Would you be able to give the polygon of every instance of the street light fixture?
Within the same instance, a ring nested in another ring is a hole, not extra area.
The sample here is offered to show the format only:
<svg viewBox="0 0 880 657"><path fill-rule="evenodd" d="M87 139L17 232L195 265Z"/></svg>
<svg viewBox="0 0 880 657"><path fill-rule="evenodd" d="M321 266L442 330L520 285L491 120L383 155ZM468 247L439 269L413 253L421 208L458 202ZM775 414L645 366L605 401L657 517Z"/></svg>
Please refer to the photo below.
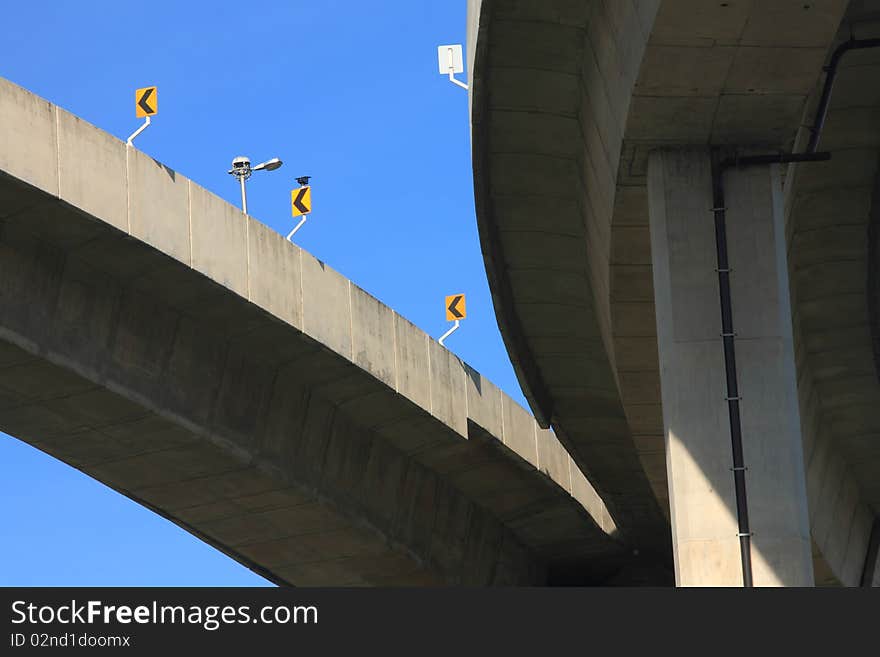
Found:
<svg viewBox="0 0 880 657"><path fill-rule="evenodd" d="M278 158L274 158L262 163L253 168L254 171L263 170L272 171L278 169L284 163Z"/></svg>
<svg viewBox="0 0 880 657"><path fill-rule="evenodd" d="M227 172L239 180L241 188L242 208L243 212L247 214L246 180L249 179L253 172L262 170L271 171L278 169L283 163L281 159L277 158L272 158L251 168L250 159L246 156L238 156L232 160L232 168Z"/></svg>

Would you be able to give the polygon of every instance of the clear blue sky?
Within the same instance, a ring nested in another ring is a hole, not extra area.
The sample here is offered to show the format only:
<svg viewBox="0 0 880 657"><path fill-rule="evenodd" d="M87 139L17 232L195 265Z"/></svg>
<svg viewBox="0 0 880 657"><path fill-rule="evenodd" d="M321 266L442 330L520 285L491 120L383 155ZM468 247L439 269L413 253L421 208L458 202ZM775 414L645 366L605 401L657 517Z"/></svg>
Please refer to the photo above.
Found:
<svg viewBox="0 0 880 657"><path fill-rule="evenodd" d="M296 241L436 338L447 328L442 304L445 294L467 293L468 319L446 345L523 404L522 398L497 328L483 266L474 213L467 94L437 74L437 45L465 42L466 0L351 0L191 1L53 0L47 3L8 3L3 9L1 75L123 139L137 127L133 106L134 88L158 85L159 112L151 127L138 138L137 147L231 202L239 203L237 184L226 172L234 155L248 154L254 163L279 155L286 164L276 172L255 174L248 185L251 215L286 234L290 228L289 193L299 175L312 175L314 213ZM175 526L54 459L0 433L0 585L260 585L265 581Z"/></svg>

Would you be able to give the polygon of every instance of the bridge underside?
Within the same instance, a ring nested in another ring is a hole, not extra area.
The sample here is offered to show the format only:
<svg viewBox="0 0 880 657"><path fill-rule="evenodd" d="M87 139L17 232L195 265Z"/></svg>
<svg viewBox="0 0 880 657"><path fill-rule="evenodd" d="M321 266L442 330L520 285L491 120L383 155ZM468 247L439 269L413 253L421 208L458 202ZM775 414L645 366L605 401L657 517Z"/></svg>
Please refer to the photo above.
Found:
<svg viewBox="0 0 880 657"><path fill-rule="evenodd" d="M0 429L54 456L164 516L275 583L301 585L492 585L669 583L670 572L638 557L618 538L605 506L550 432L540 431L526 412L430 338L319 261L164 166L6 82L0 89L0 110L11 119L0 126L0 342Z"/></svg>
<svg viewBox="0 0 880 657"><path fill-rule="evenodd" d="M668 534L669 498L668 465L660 385L647 179L648 156L659 149L729 148L762 153L803 149L823 80L822 67L835 47L846 39L880 36L877 1L824 0L810 3L709 3L692 0L598 2L470 0L468 16L475 182L481 241L501 331L534 414L547 426L552 425L614 513L621 507L638 513L618 513L620 530L640 543ZM785 214L803 447L816 582L859 584L878 506L876 397L880 393L871 346L877 284L870 263L868 227L876 216L878 51L851 52L842 63L820 149L833 151L831 162L791 167L785 174ZM727 476L717 486L733 485Z"/></svg>

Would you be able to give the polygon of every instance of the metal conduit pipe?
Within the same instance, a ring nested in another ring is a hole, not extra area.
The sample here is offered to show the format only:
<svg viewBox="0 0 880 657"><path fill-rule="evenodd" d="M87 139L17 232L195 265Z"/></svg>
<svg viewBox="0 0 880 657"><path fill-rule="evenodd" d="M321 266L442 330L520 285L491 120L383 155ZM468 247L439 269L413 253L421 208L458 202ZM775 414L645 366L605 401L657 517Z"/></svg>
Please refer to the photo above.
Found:
<svg viewBox="0 0 880 657"><path fill-rule="evenodd" d="M723 345L733 464L734 485L744 587L753 587L753 577L751 560L751 534L749 522L745 473L747 469L744 459L741 428L740 401L737 378L735 345L730 286L730 272L727 245L725 196L723 182L723 175L726 169L761 165L824 161L831 160L831 154L816 152L828 112L832 91L840 60L847 52L858 49L880 47L880 38L859 40L851 39L836 48L825 70L826 76L813 124L810 128L811 134L805 153L783 153L741 157L735 156L721 160L721 148L713 148L711 161L716 248L722 330L721 335Z"/></svg>
<svg viewBox="0 0 880 657"><path fill-rule="evenodd" d="M827 115L834 83L836 78L839 62L846 53L853 50L880 47L880 38L862 39L861 40L852 38L838 46L832 55L828 65L825 69L826 76L815 119L810 129L811 136L806 149L806 153L815 153Z"/></svg>
<svg viewBox="0 0 880 657"><path fill-rule="evenodd" d="M726 213L723 180L724 163L720 161L720 150L716 148L712 153L713 215L714 213L718 277L722 325L721 334L723 345L727 392L727 398L732 448L735 495L743 577L743 586L748 588L753 587L750 542L751 534L749 526L745 476L745 466L743 453L739 402L740 398L738 389L730 285L730 271L728 257L726 230Z"/></svg>
<svg viewBox="0 0 880 657"><path fill-rule="evenodd" d="M830 153L778 154L721 159L721 149L713 148L711 165L713 192L713 211L714 216L721 319L721 333L724 357L728 410L732 451L735 495L744 587L753 587L751 559L751 533L749 523L745 474L746 468L744 458L741 428L740 399L737 377L735 342L730 284L730 270L727 244L725 195L723 183L723 175L727 168L779 163L821 161L830 160Z"/></svg>

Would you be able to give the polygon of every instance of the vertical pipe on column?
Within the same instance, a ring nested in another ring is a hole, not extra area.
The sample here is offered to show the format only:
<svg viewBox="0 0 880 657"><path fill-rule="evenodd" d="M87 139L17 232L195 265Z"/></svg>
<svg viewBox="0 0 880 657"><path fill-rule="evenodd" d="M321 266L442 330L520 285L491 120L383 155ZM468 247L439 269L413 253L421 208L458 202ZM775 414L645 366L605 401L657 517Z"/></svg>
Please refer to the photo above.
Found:
<svg viewBox="0 0 880 657"><path fill-rule="evenodd" d="M723 346L727 388L727 397L732 447L735 494L744 587L753 587L749 521L745 477L745 468L743 452L733 324L730 285L730 273L727 244L725 199L722 179L724 167L721 161L719 149L713 147L711 164L712 172L713 197L716 245Z"/></svg>

